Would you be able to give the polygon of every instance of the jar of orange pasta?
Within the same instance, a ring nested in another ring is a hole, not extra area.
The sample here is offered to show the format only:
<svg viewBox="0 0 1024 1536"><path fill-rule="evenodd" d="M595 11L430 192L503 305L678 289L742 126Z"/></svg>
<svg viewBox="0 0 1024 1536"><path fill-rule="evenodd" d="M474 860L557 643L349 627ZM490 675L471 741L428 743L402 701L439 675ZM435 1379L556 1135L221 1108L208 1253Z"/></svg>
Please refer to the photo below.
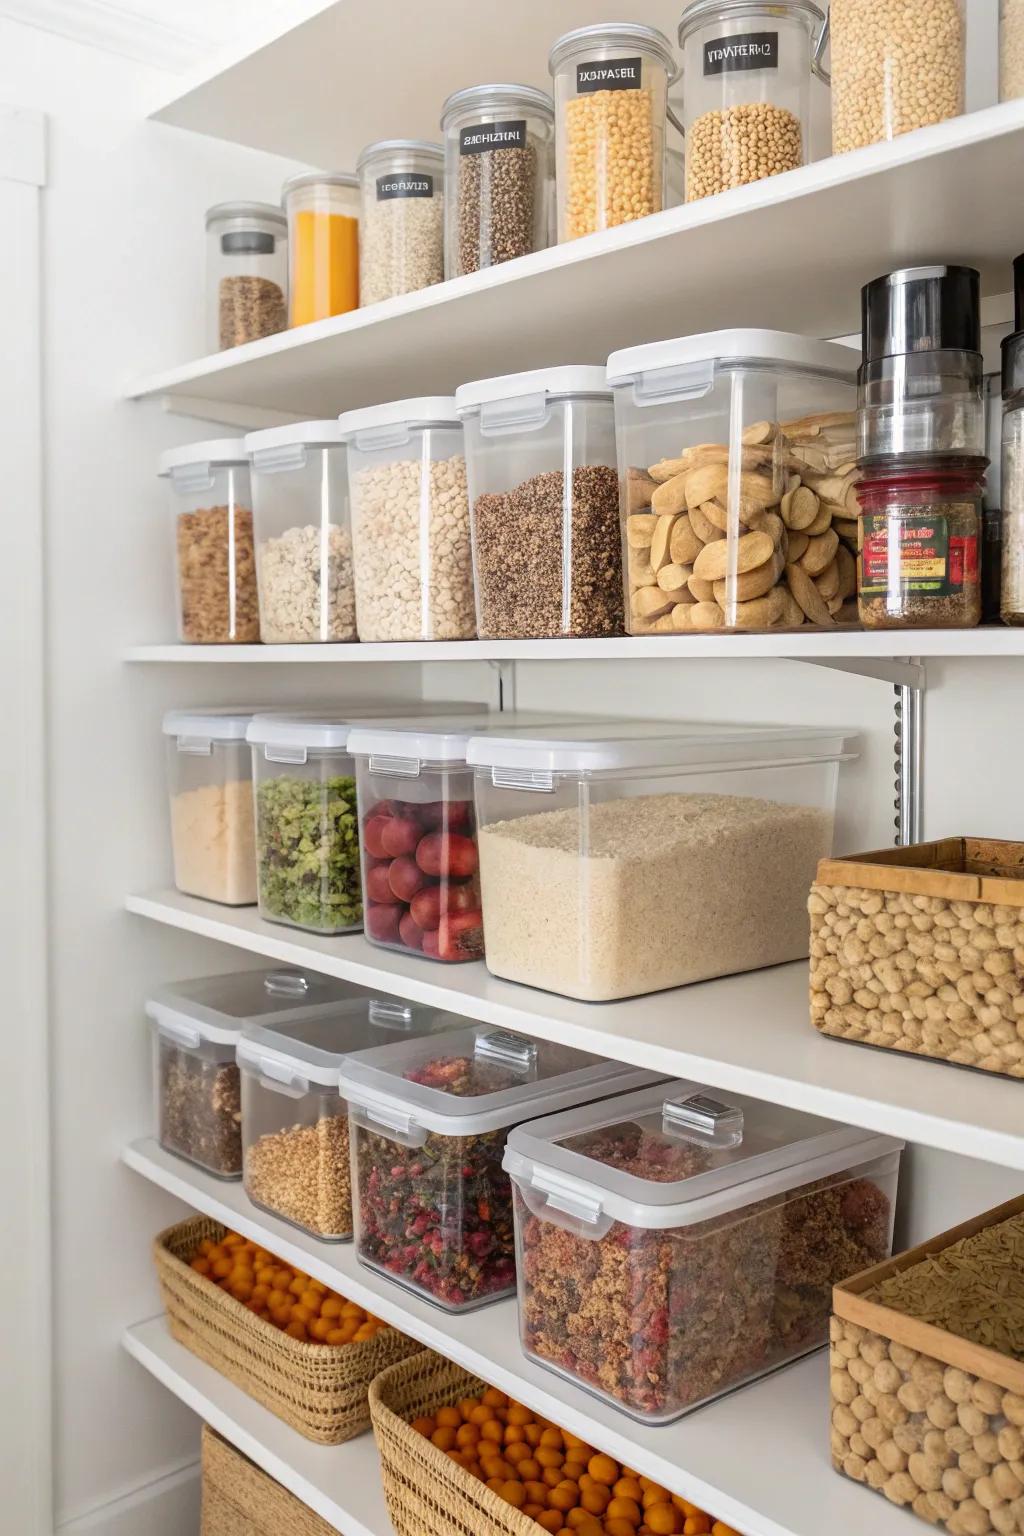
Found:
<svg viewBox="0 0 1024 1536"><path fill-rule="evenodd" d="M354 174L343 172L303 173L286 181L281 193L288 220L290 273L289 325L293 327L347 312L359 306L358 240L359 182Z"/></svg>

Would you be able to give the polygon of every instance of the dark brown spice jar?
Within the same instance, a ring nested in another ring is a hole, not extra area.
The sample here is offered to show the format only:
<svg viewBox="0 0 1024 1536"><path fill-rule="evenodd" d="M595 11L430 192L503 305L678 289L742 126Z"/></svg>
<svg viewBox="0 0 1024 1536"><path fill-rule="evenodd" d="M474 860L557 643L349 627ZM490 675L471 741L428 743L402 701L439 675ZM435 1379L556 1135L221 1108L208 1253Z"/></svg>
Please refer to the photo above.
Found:
<svg viewBox="0 0 1024 1536"><path fill-rule="evenodd" d="M445 200L445 276L452 277L475 271L546 248L549 242L549 200L554 109L549 95L533 88L507 85L484 86L457 91L444 104L441 121L446 143Z"/></svg>

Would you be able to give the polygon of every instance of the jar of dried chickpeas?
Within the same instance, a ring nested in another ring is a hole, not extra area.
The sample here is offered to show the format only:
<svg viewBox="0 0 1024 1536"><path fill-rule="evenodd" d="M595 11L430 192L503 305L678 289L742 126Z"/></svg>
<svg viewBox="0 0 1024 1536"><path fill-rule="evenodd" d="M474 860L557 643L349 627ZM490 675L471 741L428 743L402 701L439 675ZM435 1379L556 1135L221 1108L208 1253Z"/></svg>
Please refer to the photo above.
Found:
<svg viewBox="0 0 1024 1536"><path fill-rule="evenodd" d="M960 115L965 111L965 0L832 0L818 52L819 60L830 39L831 45L833 152L837 154L896 137L904 133Z"/></svg>
<svg viewBox="0 0 1024 1536"><path fill-rule="evenodd" d="M548 66L554 82L559 243L610 228L661 210L664 205L667 89L676 72L670 41L657 28L625 23L584 26L562 36L552 47Z"/></svg>

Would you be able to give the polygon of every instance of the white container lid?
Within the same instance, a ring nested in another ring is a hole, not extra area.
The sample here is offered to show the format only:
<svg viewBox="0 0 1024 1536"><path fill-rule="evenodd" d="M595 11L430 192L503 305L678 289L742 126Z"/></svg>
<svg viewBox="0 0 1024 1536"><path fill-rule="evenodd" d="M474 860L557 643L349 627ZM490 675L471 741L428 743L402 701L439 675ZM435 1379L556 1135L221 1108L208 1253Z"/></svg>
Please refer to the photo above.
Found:
<svg viewBox="0 0 1024 1536"><path fill-rule="evenodd" d="M603 1234L613 1221L659 1229L691 1226L902 1150L904 1142L733 1093L719 1092L687 1080L675 1080L521 1125L508 1138L503 1164L537 1215L549 1208ZM650 1174L630 1171L631 1166L650 1169Z"/></svg>
<svg viewBox="0 0 1024 1536"><path fill-rule="evenodd" d="M341 1002L356 996L371 996L365 989L292 967L277 967L211 976L160 987L146 1003L146 1014L162 1032L184 1045L197 1046L203 1041L235 1046L246 1024L257 1018L282 1020L296 1014L313 1017L336 1009Z"/></svg>
<svg viewBox="0 0 1024 1536"><path fill-rule="evenodd" d="M643 769L676 768L682 771L705 771L717 768L780 766L811 761L834 761L857 755L850 745L857 741L853 733L840 728L719 726L706 724L680 725L671 722L625 721L610 724L569 726L548 735L529 733L502 735L497 731L472 737L467 748L467 763L491 771L497 784L500 773L519 774L553 773L607 775Z"/></svg>
<svg viewBox="0 0 1024 1536"><path fill-rule="evenodd" d="M245 736L250 745L263 747L269 761L305 761L304 757L294 755L309 752L347 752L351 733L358 725L381 720L397 719L407 724L416 719L431 719L459 712L458 718L467 720L467 729L475 714L477 721L487 713L486 706L459 705L444 700L423 704L414 715L407 709L397 716L395 702L378 706L360 705L355 713L334 712L328 706L288 712L262 712L254 715ZM278 750L286 755L275 759Z"/></svg>
<svg viewBox="0 0 1024 1536"><path fill-rule="evenodd" d="M314 1014L304 1015L282 1024L248 1022L237 1044L236 1057L240 1069L260 1077L265 1087L304 1093L312 1085L338 1090L339 1071L351 1053L366 1051L399 1037L404 1041L456 1030L464 1021L460 1017L424 1006L377 996L362 988L349 986L346 999Z"/></svg>
<svg viewBox="0 0 1024 1536"><path fill-rule="evenodd" d="M467 383L456 389L455 405L460 417L490 403L541 397L552 399L583 397L611 400L612 392L603 367L591 365L569 365L521 372Z"/></svg>
<svg viewBox="0 0 1024 1536"><path fill-rule="evenodd" d="M248 727L262 706L254 706L246 709L226 707L177 709L166 712L162 724L163 734L178 738L180 744L207 745L212 742L245 741Z"/></svg>
<svg viewBox="0 0 1024 1536"><path fill-rule="evenodd" d="M351 755L371 757L371 769L387 772L416 774L424 767L466 765L466 753L470 740L482 732L492 730L502 733L550 727L561 727L565 719L548 712L510 711L491 715L483 722L479 715L465 714L426 720L422 718L388 719L372 724L364 723L352 728L347 748ZM579 717L581 723L586 723L588 717Z"/></svg>
<svg viewBox="0 0 1024 1536"><path fill-rule="evenodd" d="M459 427L461 423L452 396L436 396L396 401L342 413L339 419L341 441L350 441L359 434L380 428L401 426L409 429L442 426Z"/></svg>
<svg viewBox="0 0 1024 1536"><path fill-rule="evenodd" d="M260 469L259 455L268 451L301 446L326 447L339 445L344 442L337 419L300 422L262 430L247 434L244 440L245 452L254 457L254 468Z"/></svg>
<svg viewBox="0 0 1024 1536"><path fill-rule="evenodd" d="M843 345L776 330L746 328L717 331L640 345L613 352L608 359L607 378L609 386L616 387L635 382L638 376L664 369L675 369L703 363L740 363L834 374L854 384L860 360L859 351Z"/></svg>
<svg viewBox="0 0 1024 1536"><path fill-rule="evenodd" d="M570 1047L531 1039L478 1023L448 1034L440 1041L427 1039L389 1045L348 1058L341 1069L339 1083L357 1123L413 1145L422 1143L428 1131L450 1136L485 1133L600 1095L607 1095L659 1081L656 1074L622 1065Z"/></svg>
<svg viewBox="0 0 1024 1536"><path fill-rule="evenodd" d="M223 438L202 441L167 450L160 456L158 472L159 477L171 476L175 470L205 466L216 467L248 465L248 457L244 438Z"/></svg>

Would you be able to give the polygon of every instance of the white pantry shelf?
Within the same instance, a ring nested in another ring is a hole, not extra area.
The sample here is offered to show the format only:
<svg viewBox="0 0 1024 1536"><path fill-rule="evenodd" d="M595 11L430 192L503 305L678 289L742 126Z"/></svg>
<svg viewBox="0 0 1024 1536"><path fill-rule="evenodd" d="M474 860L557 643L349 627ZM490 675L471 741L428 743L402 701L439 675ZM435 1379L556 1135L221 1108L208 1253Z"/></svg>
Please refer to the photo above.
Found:
<svg viewBox="0 0 1024 1536"><path fill-rule="evenodd" d="M326 939L261 920L254 909L228 909L168 890L126 899L130 912L285 963L298 965L490 1024L583 1049L669 1075L692 1078L710 1087L738 1092L1013 1169L1024 1170L1024 1083L823 1038L809 1024L805 961L613 1003L587 1004L497 979L480 963L444 966L372 946L360 935Z"/></svg>
<svg viewBox="0 0 1024 1536"><path fill-rule="evenodd" d="M217 1180L145 1140L126 1148L122 1159L131 1168L200 1211L231 1226L404 1331L629 1466L696 1503L747 1536L848 1536L870 1527L874 1536L907 1536L907 1516L832 1471L828 1454L828 1360L823 1351L665 1427L644 1426L527 1359L521 1353L514 1300L501 1301L463 1316L450 1315L358 1264L352 1244L327 1245L252 1207L240 1184Z"/></svg>
<svg viewBox="0 0 1024 1536"><path fill-rule="evenodd" d="M153 374L128 386L130 398L160 397L216 419L216 404L321 416L395 397L442 393L476 377L564 362L601 363L617 347L726 326L768 326L814 335L846 335L858 328L861 284L896 266L944 259L978 266L986 295L1008 291L1011 261L1021 248L1020 219L1006 188L1024 179L1024 102L1015 100L837 157L394 299ZM331 69L320 71L329 85L335 129L344 121L364 123L358 112L337 113L336 102L346 99L335 70L344 53L330 49ZM379 92L373 70L365 70L368 47L357 54L368 88L389 112L400 94ZM509 78L503 53L518 33L496 9L492 24L501 28L502 73ZM355 0L345 9L366 18L396 7ZM279 94L277 79L251 102L260 109ZM454 34L432 10L429 31L447 39ZM440 87L418 61L436 104ZM455 82L494 77L489 70ZM478 7L470 29L484 26ZM409 29L420 40L425 28Z"/></svg>
<svg viewBox="0 0 1024 1536"><path fill-rule="evenodd" d="M369 1432L340 1446L321 1446L308 1441L174 1339L162 1315L127 1329L121 1339L125 1350L221 1436L345 1536L392 1536L393 1529L386 1508L375 1441Z"/></svg>

